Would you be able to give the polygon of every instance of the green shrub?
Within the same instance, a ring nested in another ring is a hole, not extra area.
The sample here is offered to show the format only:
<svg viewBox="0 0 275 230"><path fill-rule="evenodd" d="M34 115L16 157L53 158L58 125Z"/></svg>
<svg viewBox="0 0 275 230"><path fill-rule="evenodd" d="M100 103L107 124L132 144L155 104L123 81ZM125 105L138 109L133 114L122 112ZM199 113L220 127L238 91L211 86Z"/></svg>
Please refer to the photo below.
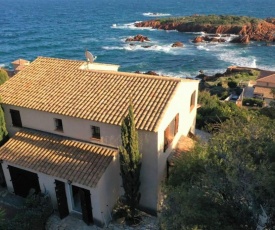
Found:
<svg viewBox="0 0 275 230"><path fill-rule="evenodd" d="M233 81L229 81L227 84L229 88L236 88L237 86L237 82Z"/></svg>
<svg viewBox="0 0 275 230"><path fill-rule="evenodd" d="M263 105L263 100L259 99L251 98L244 98L242 104L246 106L253 106L262 107Z"/></svg>

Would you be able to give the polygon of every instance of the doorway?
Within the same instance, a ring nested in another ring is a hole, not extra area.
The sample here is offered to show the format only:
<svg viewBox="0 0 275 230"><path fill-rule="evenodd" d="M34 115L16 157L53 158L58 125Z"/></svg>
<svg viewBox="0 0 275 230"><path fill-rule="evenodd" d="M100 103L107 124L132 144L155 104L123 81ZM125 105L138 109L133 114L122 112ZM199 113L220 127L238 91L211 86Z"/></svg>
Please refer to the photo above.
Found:
<svg viewBox="0 0 275 230"><path fill-rule="evenodd" d="M82 214L82 218L84 222L88 225L92 223L93 223L93 219L92 208L91 202L90 191L86 189L78 187L79 186L72 185L71 188L72 201L72 205L73 211L77 212Z"/></svg>
<svg viewBox="0 0 275 230"><path fill-rule="evenodd" d="M39 176L35 173L34 173L18 168L12 166L8 166L14 190L15 195L23 196L24 198L27 197L30 193L32 189L36 194L40 192L40 187L38 177Z"/></svg>

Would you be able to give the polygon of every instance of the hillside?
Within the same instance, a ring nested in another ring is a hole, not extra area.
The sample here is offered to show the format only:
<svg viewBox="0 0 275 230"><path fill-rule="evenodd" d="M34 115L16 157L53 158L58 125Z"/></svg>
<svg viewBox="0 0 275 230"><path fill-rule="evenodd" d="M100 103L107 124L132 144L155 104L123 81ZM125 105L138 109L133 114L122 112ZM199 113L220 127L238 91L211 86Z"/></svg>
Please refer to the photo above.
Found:
<svg viewBox="0 0 275 230"><path fill-rule="evenodd" d="M275 42L275 18L262 19L244 16L220 15L194 15L192 16L179 17L169 18L165 18L146 21L140 22L135 24L136 27L151 27L156 29L171 30L176 30L180 32L202 32L214 34L234 34L242 36L249 36L249 39L253 41L262 41Z"/></svg>

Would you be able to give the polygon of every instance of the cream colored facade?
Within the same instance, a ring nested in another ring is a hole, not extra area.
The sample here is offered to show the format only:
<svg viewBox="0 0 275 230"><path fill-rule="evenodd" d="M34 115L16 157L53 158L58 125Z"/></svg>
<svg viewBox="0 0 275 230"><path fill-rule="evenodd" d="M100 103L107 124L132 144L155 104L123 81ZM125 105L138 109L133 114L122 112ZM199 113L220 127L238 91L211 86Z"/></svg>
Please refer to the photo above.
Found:
<svg viewBox="0 0 275 230"><path fill-rule="evenodd" d="M71 138L77 141L99 145L109 148L116 149L121 145L121 118L125 113L129 104L129 98L133 99L133 104L136 114L139 139L139 149L142 154L142 163L140 179L141 185L140 189L141 195L140 208L156 215L160 207L161 184L166 178L168 156L172 152L181 136L187 136L189 132L194 133L197 108L198 81L117 72L118 65L104 65L96 63L90 63L88 67L86 62L46 58L37 58L28 68L22 71L11 80L0 87L0 91L3 96L3 106L8 132L12 138L20 129L12 124L11 112L16 115L16 120L20 119L20 123L25 128ZM8 188L12 193L14 189L10 181L11 177L10 172L6 166L10 165L37 174L39 179L40 191L50 193L55 209L57 205L55 186L55 179L65 183L68 208L70 212L74 211L72 200L72 185L90 191L91 197L93 219L96 224L101 225L107 224L111 217L110 213L118 199L123 193L122 184L120 174L119 158L118 153L109 164L94 187L89 187L59 178L23 167L4 161L2 165ZM100 138L92 137L92 125L100 129ZM62 125L62 129L57 130L57 118ZM73 86L80 87L72 93ZM107 71L102 71L103 66ZM29 83L21 84L25 81Z"/></svg>
<svg viewBox="0 0 275 230"><path fill-rule="evenodd" d="M181 135L187 135L190 130L194 134L196 113L196 105L190 110L190 102L192 94L195 90L197 99L198 87L197 81L190 81L188 82L182 82L177 88L172 99L163 114L157 132L151 132L140 130L138 131L139 137L139 143L140 151L143 156L142 160L141 179L141 198L140 205L146 210L156 213L158 206L160 187L161 183L165 177L166 171L166 162L167 158L175 146ZM10 134L14 135L20 128L13 127L9 111L11 109L20 111L22 127L29 128L73 138L75 139L108 146L117 147L121 145L120 134L120 126L113 125L55 114L19 107L12 106L3 104L7 128ZM163 153L164 143L164 132L166 128L176 115L179 114L179 130L169 148ZM112 197L112 202L109 203L108 208L112 207L119 195L116 191L110 196L109 191L113 189L103 190L104 185L99 187L103 188L94 193L102 198L98 200L106 200L105 195L107 191L108 197ZM116 169L109 175L106 171L102 180L113 181L113 178L119 177L119 167L118 158L116 158ZM92 138L91 126L96 126L100 127L101 140L97 140ZM62 119L63 127L63 132L56 131L54 119ZM96 203L92 202L93 206L99 202L96 198ZM101 206L100 210L104 209L101 204L97 204ZM120 187L120 184L115 186L113 187ZM119 194L123 194L122 189ZM98 210L94 208L92 210Z"/></svg>

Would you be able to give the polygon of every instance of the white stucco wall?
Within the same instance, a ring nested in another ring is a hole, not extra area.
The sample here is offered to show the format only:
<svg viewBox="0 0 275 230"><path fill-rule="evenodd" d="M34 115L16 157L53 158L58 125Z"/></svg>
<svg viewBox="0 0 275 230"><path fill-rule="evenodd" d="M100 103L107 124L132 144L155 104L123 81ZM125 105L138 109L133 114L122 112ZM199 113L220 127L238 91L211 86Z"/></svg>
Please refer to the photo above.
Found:
<svg viewBox="0 0 275 230"><path fill-rule="evenodd" d="M194 134L195 128L195 124L197 109L198 85L198 81L187 81L189 82L184 82L178 87L175 95L172 100L171 100L162 120L158 130L158 183L159 185L158 190L159 193L161 184L165 178L166 172L166 166L167 158L171 152L176 146L179 139L182 135L187 136L190 129ZM177 114L179 112L179 123L178 132L174 138L169 148L163 153L164 143L164 132L167 127ZM196 95L195 104L192 110L190 112L190 106L191 96L194 91L196 91Z"/></svg>
<svg viewBox="0 0 275 230"><path fill-rule="evenodd" d="M73 212L72 201L72 197L71 186L73 185L89 190L91 194L91 202L94 221L98 224L107 224L111 216L110 216L112 209L116 202L119 196L119 180L120 180L118 164L117 155L113 162L111 162L107 169L101 178L96 188L92 188L76 183L68 184L68 181L64 179L55 177L41 173L35 171L28 168L26 168L3 161L2 166L6 181L8 191L14 194L14 191L9 170L8 165L25 170L31 172L36 173L38 176L40 188L42 193L46 193L50 195L54 209L58 210L55 188L55 180L61 181L65 183L65 187L69 212Z"/></svg>
<svg viewBox="0 0 275 230"><path fill-rule="evenodd" d="M196 90L196 99L198 92L198 81L187 81L181 83L178 87L173 98L169 103L169 105L165 111L157 132L138 131L139 137L139 147L142 154L142 165L140 178L141 180L141 188L140 186L141 197L140 206L151 211L156 211L158 202L158 194L163 177L166 172L166 161L171 151L175 146L181 135L187 135L190 129L193 131L195 127L196 110L197 102L191 112L190 110L190 102L192 93ZM120 134L120 126L113 125L96 122L39 111L18 107L3 104L4 112L8 131L12 137L19 129L12 126L11 118L9 110L12 109L19 110L21 117L23 127L30 128L73 138L86 141L93 143L97 143L116 147L121 145ZM115 195L119 189L122 196L123 190L118 188L123 185L120 180L117 191L117 185L115 185L118 171L119 173L119 164L118 159L108 168L95 189L90 189L92 196L92 205L99 206L98 211L93 209L94 218L101 220L103 215L106 220L108 218L110 206L113 206L116 195L109 197L110 188L115 189L112 191ZM173 119L179 112L179 127L178 132L173 141L170 148L163 152L164 138L164 131ZM92 134L91 129L92 125L100 127L101 139L99 140L91 139ZM48 189L50 193L55 194L55 189L51 189L52 180L42 179L46 182L41 185L41 191L44 191L44 185ZM62 119L63 127L63 132L55 131L55 123L54 118ZM115 178L113 182L111 178Z"/></svg>

